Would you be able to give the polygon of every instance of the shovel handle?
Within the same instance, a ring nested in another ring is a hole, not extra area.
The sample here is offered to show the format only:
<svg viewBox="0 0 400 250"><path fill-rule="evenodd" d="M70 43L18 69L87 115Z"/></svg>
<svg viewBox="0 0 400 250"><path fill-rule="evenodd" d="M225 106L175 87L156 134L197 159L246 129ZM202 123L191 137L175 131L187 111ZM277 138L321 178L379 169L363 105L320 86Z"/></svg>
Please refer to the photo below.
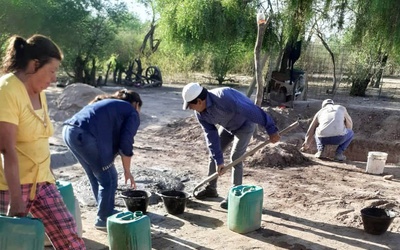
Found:
<svg viewBox="0 0 400 250"><path fill-rule="evenodd" d="M224 171L228 170L242 161L247 157L250 156L266 145L271 141L268 140L266 141L261 143L232 162L224 167ZM205 184L217 178L218 176L218 172L215 172L202 181L194 188L193 193L193 197L197 197L196 193L198 189L204 185ZM280 130L279 135L283 135L287 133L295 128L299 125L299 121L296 121L281 131Z"/></svg>

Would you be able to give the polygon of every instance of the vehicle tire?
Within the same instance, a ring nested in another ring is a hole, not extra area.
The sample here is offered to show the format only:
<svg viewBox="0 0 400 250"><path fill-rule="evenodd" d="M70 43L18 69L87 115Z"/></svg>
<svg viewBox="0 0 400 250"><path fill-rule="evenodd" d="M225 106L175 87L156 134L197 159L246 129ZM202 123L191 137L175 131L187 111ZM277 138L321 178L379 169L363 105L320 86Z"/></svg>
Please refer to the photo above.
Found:
<svg viewBox="0 0 400 250"><path fill-rule="evenodd" d="M303 76L299 76L294 84L293 89L293 100L306 100L306 90L307 92L306 84L305 80Z"/></svg>

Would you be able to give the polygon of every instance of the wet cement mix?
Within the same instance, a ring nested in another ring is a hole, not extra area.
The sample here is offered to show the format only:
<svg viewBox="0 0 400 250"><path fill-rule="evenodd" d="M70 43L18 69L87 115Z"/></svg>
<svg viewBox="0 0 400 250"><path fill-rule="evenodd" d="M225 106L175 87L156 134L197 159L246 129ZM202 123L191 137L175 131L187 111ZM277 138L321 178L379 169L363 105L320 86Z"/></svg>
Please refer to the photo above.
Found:
<svg viewBox="0 0 400 250"><path fill-rule="evenodd" d="M189 197L183 214L169 215L159 194L165 190L181 190L191 194L195 186L207 177L208 153L202 130L191 111L181 111L180 85L153 89L137 89L144 101L141 116L141 126L135 139L132 172L139 189L152 192L146 215L150 217L153 249L396 249L400 244L400 218L395 218L384 235L376 236L364 232L360 209L373 206L389 209L400 215L400 202L398 191L400 186L399 150L400 141L399 134L400 109L377 108L375 104L367 105L347 104L348 110L353 119L356 137L346 153L348 161L341 163L313 158L314 148L302 154L299 149L304 140L304 135L313 116L320 106L320 101L313 100L297 103L293 109L264 107L277 123L278 128L283 129L295 121L300 120L300 126L286 135L276 144L269 144L244 161L244 185L255 185L263 188L263 208L259 229L245 234L239 234L228 229L228 211L219 207L219 202L228 195L231 186L230 171L218 178L219 197L204 201ZM89 182L83 170L63 144L60 133L62 121L78 110L97 94L99 89L77 84L64 89L50 88L48 94L50 113L57 132L51 140L52 166L58 179L70 181L73 185L75 195L79 201L82 215L83 235L88 249L108 249L107 233L95 229L93 225L96 214L96 206ZM368 150L388 152L387 164L383 175L372 175L365 172ZM119 175L118 195L129 188L124 182L121 162L117 157L116 164ZM249 150L268 138L261 129L249 144ZM126 210L123 198L116 198L116 209ZM109 93L119 88L108 87L100 90ZM224 155L229 163L229 148Z"/></svg>

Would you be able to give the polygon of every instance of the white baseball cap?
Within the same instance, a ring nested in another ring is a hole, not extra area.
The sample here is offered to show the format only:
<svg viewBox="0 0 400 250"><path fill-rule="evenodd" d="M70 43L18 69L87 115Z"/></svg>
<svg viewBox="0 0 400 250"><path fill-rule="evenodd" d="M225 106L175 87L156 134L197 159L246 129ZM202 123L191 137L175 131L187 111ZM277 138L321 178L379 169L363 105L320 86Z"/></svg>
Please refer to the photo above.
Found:
<svg viewBox="0 0 400 250"><path fill-rule="evenodd" d="M326 105L331 104L333 105L334 103L335 102L331 99L327 99L322 102L322 107L323 109Z"/></svg>
<svg viewBox="0 0 400 250"><path fill-rule="evenodd" d="M185 86L184 87L182 91L182 97L184 102L183 105L183 110L186 110L190 102L194 100L200 95L203 90L203 86L202 88L199 83L190 83Z"/></svg>

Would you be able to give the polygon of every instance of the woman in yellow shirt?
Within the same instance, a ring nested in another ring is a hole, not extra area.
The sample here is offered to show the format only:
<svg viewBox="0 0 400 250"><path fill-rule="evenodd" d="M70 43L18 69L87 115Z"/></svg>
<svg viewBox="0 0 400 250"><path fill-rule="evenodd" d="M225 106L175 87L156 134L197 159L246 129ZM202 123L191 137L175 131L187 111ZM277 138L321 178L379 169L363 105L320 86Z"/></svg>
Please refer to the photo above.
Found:
<svg viewBox="0 0 400 250"><path fill-rule="evenodd" d="M0 78L0 151L3 157L4 166L0 160L0 213L10 216L26 216L29 212L34 217L42 219L46 232L56 249L86 249L83 241L78 235L75 220L69 212L55 184L55 180L50 169L50 154L48 138L53 134L53 128L48 115L46 97L44 91L51 83L56 81L56 74L63 56L61 51L55 43L45 36L39 35L34 35L27 40L18 36L12 36L8 41L8 46L3 59L2 71L6 74Z"/></svg>

